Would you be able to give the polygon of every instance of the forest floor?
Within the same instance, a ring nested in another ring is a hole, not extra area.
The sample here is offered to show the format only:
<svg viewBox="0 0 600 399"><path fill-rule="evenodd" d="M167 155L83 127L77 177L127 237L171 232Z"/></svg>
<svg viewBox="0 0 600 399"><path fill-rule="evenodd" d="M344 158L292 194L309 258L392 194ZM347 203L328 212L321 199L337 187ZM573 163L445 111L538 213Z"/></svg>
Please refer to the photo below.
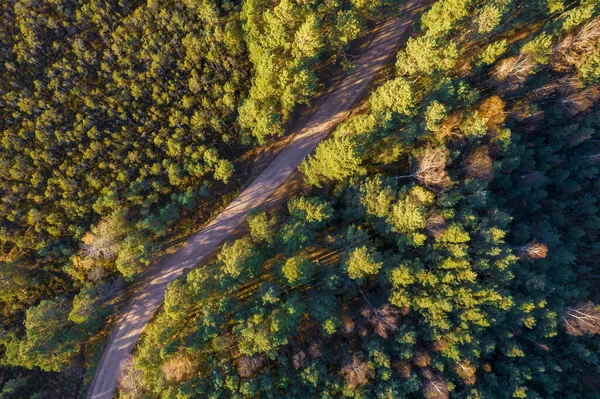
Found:
<svg viewBox="0 0 600 399"><path fill-rule="evenodd" d="M112 398L117 387L121 366L130 354L148 322L161 304L168 284L202 262L206 261L219 245L242 224L249 212L258 207L280 202L296 191L301 183L297 169L302 160L351 112L353 108L364 96L369 86L396 48L408 38L412 23L427 2L423 0L413 0L405 3L397 11L403 18L392 19L381 25L370 44L356 62L353 73L345 77L335 88L319 98L311 108L315 112L303 115L290 127L291 133L286 145L272 161L230 204L199 232L191 236L174 252L161 258L159 262L146 273L140 283L136 285L130 301L116 321L88 392L88 398L99 399Z"/></svg>

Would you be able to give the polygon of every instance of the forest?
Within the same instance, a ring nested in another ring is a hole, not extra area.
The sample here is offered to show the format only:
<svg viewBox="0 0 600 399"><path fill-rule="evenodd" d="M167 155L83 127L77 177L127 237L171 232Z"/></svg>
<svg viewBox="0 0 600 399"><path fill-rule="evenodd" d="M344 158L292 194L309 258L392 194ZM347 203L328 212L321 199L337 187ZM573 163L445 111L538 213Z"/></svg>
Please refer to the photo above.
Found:
<svg viewBox="0 0 600 399"><path fill-rule="evenodd" d="M162 243L175 233L184 218L205 222L219 206L219 201L244 183L234 169L238 159L270 138L279 136L296 105L308 103L319 88L318 63L344 51L350 41L367 30L367 21L379 15L383 1L347 3L245 1L240 3L210 1L10 0L0 5L0 152L0 291L2 330L0 340L0 390L3 397L76 397L97 342L96 334L105 332L105 318L113 312L119 292L152 262Z"/></svg>
<svg viewBox="0 0 600 399"><path fill-rule="evenodd" d="M247 218L247 235L225 242L216 258L169 285L161 309L147 327L119 382L118 398L429 398L600 398L600 61L600 4L595 0L439 0L430 2L414 24L412 33L361 105L298 167L307 186L279 207L254 212ZM346 55L349 44L367 31L370 22L393 16L400 1L243 0L237 3L212 1L10 0L2 6L0 106L0 291L2 330L0 337L0 396L8 398L82 398L111 316L117 309L121 292L152 264L162 243L188 218L207 221L220 199L243 185L237 160L282 134L296 107L310 102L324 86L317 71L328 58L352 74L352 58Z"/></svg>

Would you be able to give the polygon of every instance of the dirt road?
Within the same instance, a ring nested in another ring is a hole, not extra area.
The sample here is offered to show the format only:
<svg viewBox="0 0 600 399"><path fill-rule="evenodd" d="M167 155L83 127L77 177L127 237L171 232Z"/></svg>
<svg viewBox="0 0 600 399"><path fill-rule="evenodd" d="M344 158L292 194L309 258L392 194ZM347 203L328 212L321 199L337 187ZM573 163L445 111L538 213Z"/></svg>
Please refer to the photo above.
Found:
<svg viewBox="0 0 600 399"><path fill-rule="evenodd" d="M183 274L187 268L195 267L206 257L233 231L242 223L250 211L264 202L297 168L303 159L312 152L334 127L342 121L355 103L359 100L376 74L399 43L405 40L420 5L425 2L418 0L406 2L398 11L403 19L393 19L382 25L372 42L357 61L354 73L344 78L340 84L320 101L321 105L314 113L297 131L289 143L264 171L225 209L203 229L193 236L175 253L164 257L161 261L137 288L125 310L113 329L88 393L88 398L97 399L105 399L112 398L116 389L122 363L130 354L146 325L163 300L165 290L170 282Z"/></svg>

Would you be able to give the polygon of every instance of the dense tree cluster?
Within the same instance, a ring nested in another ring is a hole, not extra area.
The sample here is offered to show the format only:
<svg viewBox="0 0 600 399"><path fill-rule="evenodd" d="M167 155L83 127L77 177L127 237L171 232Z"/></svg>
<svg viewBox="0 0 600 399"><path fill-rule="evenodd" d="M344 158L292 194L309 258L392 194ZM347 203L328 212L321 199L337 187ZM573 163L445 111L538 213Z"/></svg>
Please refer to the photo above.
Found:
<svg viewBox="0 0 600 399"><path fill-rule="evenodd" d="M65 372L79 367L85 341L101 327L101 318L111 310L111 300L120 289L119 276L131 278L149 264L161 238L175 221L194 212L204 218L210 215L219 196L240 180L235 175L235 160L255 143L280 133L295 104L308 103L320 83L315 73L319 62L331 56L343 59L348 43L366 29L367 19L377 16L383 1L326 2L316 1L186 1L13 0L0 5L0 269L2 315L1 364L16 367L0 369L0 391L5 380L18 376L7 386L6 395L27 395L45 383L38 371L28 372L19 367L48 371L47 380L56 383L55 373L81 376L80 371ZM233 274L244 258L232 258L225 261Z"/></svg>
<svg viewBox="0 0 600 399"><path fill-rule="evenodd" d="M422 15L420 29L398 54L395 74L372 93L366 110L341 125L300 167L313 190L290 200L285 210L254 214L249 220L249 235L226 245L216 261L169 285L163 309L147 329L121 391L121 397L302 398L597 398L600 374L599 218L600 178L600 79L597 60L600 41L600 6L594 1L439 0Z"/></svg>
<svg viewBox="0 0 600 399"><path fill-rule="evenodd" d="M248 95L240 109L240 123L243 129L252 133L257 139L262 140L269 135L282 133L282 123L286 121L295 105L308 102L316 91L318 80L315 74L315 66L322 52L335 50L345 57L344 49L346 45L363 31L367 18L374 16L384 0L353 1L349 2L331 1L324 2L313 0L296 2L289 0L283 0L270 9L271 1L257 0L248 0L242 3L242 24L250 58L254 67L253 83Z"/></svg>
<svg viewBox="0 0 600 399"><path fill-rule="evenodd" d="M248 90L243 83L251 75L237 11L232 5L203 2L151 2L145 5L123 2L24 1L7 2L2 8L1 74L0 91L2 98L0 130L0 253L2 264L4 330L4 364L58 372L70 367L80 355L82 343L101 326L97 319L108 313L108 303L116 292L111 275L131 276L150 261L151 239L164 233L167 225L200 202L203 194L218 181L227 182L233 173L230 157L235 154L237 106Z"/></svg>
<svg viewBox="0 0 600 399"><path fill-rule="evenodd" d="M22 256L37 256L51 261L52 257L70 253L74 245L100 217L131 210L144 219L138 228L158 231L177 216L178 208L192 205L202 184L213 178L226 182L231 175L230 163L219 152L235 139L236 106L246 89L242 84L249 72L236 14L209 3L187 2L172 6L156 2L140 7L94 2L78 4L67 2L46 3L24 1L4 9L5 21L11 21L14 31L5 30L3 76L2 161L2 225L3 251L9 260Z"/></svg>

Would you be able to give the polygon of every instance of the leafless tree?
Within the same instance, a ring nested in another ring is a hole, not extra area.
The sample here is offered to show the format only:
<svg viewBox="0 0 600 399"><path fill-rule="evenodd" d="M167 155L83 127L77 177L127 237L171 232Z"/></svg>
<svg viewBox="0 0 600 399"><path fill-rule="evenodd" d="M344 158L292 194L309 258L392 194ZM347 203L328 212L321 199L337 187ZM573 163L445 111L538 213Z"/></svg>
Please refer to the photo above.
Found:
<svg viewBox="0 0 600 399"><path fill-rule="evenodd" d="M550 347L548 345L534 341L533 341L539 349L546 351L550 351Z"/></svg>
<svg viewBox="0 0 600 399"><path fill-rule="evenodd" d="M395 371L403 377L406 378L410 378L412 375L412 371L411 366L409 362L404 360L401 360L393 364L393 370Z"/></svg>
<svg viewBox="0 0 600 399"><path fill-rule="evenodd" d="M571 94L563 96L560 100L561 105L570 113L573 115L590 110L600 99L600 89L599 87L591 85L583 90L575 92Z"/></svg>
<svg viewBox="0 0 600 399"><path fill-rule="evenodd" d="M445 168L447 161L447 152L441 148L434 149L427 149L418 161L417 167L413 173L416 178L424 185L430 187L432 186L441 188L449 186L451 181Z"/></svg>
<svg viewBox="0 0 600 399"><path fill-rule="evenodd" d="M462 111L457 111L449 115L442 123L439 128L437 132L436 137L440 141L446 138L459 138L463 136L460 132L459 126L465 117L465 113Z"/></svg>
<svg viewBox="0 0 600 399"><path fill-rule="evenodd" d="M338 59L340 63L345 69L353 67L353 63L357 56L346 52L344 46L342 45L338 45L337 50L336 58L336 62L338 62Z"/></svg>
<svg viewBox="0 0 600 399"><path fill-rule="evenodd" d="M436 373L432 373L431 377L425 380L422 386L422 391L424 398L429 399L445 399L449 398L449 393L446 381L441 373L437 372Z"/></svg>
<svg viewBox="0 0 600 399"><path fill-rule="evenodd" d="M548 100L552 94L556 93L560 94L560 98L565 99L583 90L586 86L580 77L576 75L571 74L569 75L562 76L557 79L553 79L530 92L529 100L535 102L543 102Z"/></svg>
<svg viewBox="0 0 600 399"><path fill-rule="evenodd" d="M564 96L577 92L584 88L585 86L583 82L580 77L572 75L563 76L556 81L557 86L556 88L559 93Z"/></svg>
<svg viewBox="0 0 600 399"><path fill-rule="evenodd" d="M493 161L489 154L487 146L483 146L474 150L467 158L465 167L467 175L480 180L490 182L493 178Z"/></svg>
<svg viewBox="0 0 600 399"><path fill-rule="evenodd" d="M87 273L87 278L91 281L95 282L99 282L104 276L104 268L95 266L97 267L92 267Z"/></svg>
<svg viewBox="0 0 600 399"><path fill-rule="evenodd" d="M228 351L236 344L236 340L233 334L229 331L225 331L220 334L214 338L212 344L215 349L219 351Z"/></svg>
<svg viewBox="0 0 600 399"><path fill-rule="evenodd" d="M183 353L178 353L167 359L163 364L161 368L167 381L172 381L177 382L186 381L192 378L196 375L198 368L196 363L191 356Z"/></svg>
<svg viewBox="0 0 600 399"><path fill-rule="evenodd" d="M122 215L113 215L103 219L89 232L84 235L82 239L81 249L84 257L92 259L112 259L116 257L120 249L121 244L121 240L124 234L124 223Z"/></svg>
<svg viewBox="0 0 600 399"><path fill-rule="evenodd" d="M247 378L251 377L254 373L264 367L265 361L265 356L253 355L255 356L243 356L238 359L237 366L238 375L243 378Z"/></svg>
<svg viewBox="0 0 600 399"><path fill-rule="evenodd" d="M532 102L542 102L546 100L554 93L555 93L561 89L561 83L557 80L553 80L534 89L529 93L528 99ZM530 105L529 100L525 105Z"/></svg>
<svg viewBox="0 0 600 399"><path fill-rule="evenodd" d="M355 388L367 384L374 374L373 367L369 362L365 361L362 353L356 353L347 360L341 371L341 373L347 385L351 388Z"/></svg>
<svg viewBox="0 0 600 399"><path fill-rule="evenodd" d="M476 381L476 368L471 364L469 360L465 360L467 361L462 361L457 364L454 368L454 370L459 377L463 380L465 384L470 385L474 385Z"/></svg>
<svg viewBox="0 0 600 399"><path fill-rule="evenodd" d="M533 241L519 248L518 249L519 253L523 256L531 261L538 259L542 259L546 257L548 252L548 248L546 244L535 242L537 241Z"/></svg>
<svg viewBox="0 0 600 399"><path fill-rule="evenodd" d="M439 339L431 342L430 345L432 351L437 352L446 350L449 348L449 344L447 340L448 339L442 338Z"/></svg>
<svg viewBox="0 0 600 399"><path fill-rule="evenodd" d="M313 360L320 357L323 355L322 345L321 342L313 342L309 345L308 350L309 354Z"/></svg>
<svg viewBox="0 0 600 399"><path fill-rule="evenodd" d="M408 175L400 176L397 178L404 178L411 177L416 179L425 186L432 188L446 188L451 184L451 180L446 170L447 156L447 151L442 148L434 148L436 149L427 148L424 152L411 167L411 173Z"/></svg>
<svg viewBox="0 0 600 399"><path fill-rule="evenodd" d="M292 367L296 370L297 370L305 365L307 360L307 356L305 352L306 351L300 350L292 354Z"/></svg>
<svg viewBox="0 0 600 399"><path fill-rule="evenodd" d="M563 320L566 331L569 335L582 336L586 334L600 334L600 310L591 302L589 301L577 306L567 308L563 313Z"/></svg>
<svg viewBox="0 0 600 399"><path fill-rule="evenodd" d="M414 352L412 357L411 358L412 363L416 366L422 368L429 366L431 362L431 358L428 352L423 350L419 350Z"/></svg>
<svg viewBox="0 0 600 399"><path fill-rule="evenodd" d="M385 304L379 308L376 308L369 303L361 309L361 313L374 330L377 335L383 338L388 338L390 332L395 332L398 328L398 323L400 314L400 310L391 305Z"/></svg>
<svg viewBox="0 0 600 399"><path fill-rule="evenodd" d="M543 178L543 174L541 172L537 171L533 171L524 174L518 177L520 183L526 186L530 186L539 182Z"/></svg>
<svg viewBox="0 0 600 399"><path fill-rule="evenodd" d="M340 331L345 335L350 335L355 332L356 327L356 323L349 317L347 316L343 316Z"/></svg>
<svg viewBox="0 0 600 399"><path fill-rule="evenodd" d="M141 370L136 370L131 355L123 362L118 386L120 393L124 398L133 399L141 398L144 394L143 375Z"/></svg>
<svg viewBox="0 0 600 399"><path fill-rule="evenodd" d="M555 70L560 71L568 71L574 66L579 64L583 54L589 53L595 51L595 47L600 37L600 17L597 17L584 25L576 34L568 35L559 43L553 48L553 56L552 65Z"/></svg>
<svg viewBox="0 0 600 399"><path fill-rule="evenodd" d="M445 220L443 216L439 213L435 211L431 211L428 215L426 221L426 230L434 237L439 237L443 233L445 224Z"/></svg>
<svg viewBox="0 0 600 399"><path fill-rule="evenodd" d="M492 73L492 78L499 89L506 92L515 90L523 84L529 75L535 71L536 63L531 57L520 53L518 56L508 57L498 62Z"/></svg>

